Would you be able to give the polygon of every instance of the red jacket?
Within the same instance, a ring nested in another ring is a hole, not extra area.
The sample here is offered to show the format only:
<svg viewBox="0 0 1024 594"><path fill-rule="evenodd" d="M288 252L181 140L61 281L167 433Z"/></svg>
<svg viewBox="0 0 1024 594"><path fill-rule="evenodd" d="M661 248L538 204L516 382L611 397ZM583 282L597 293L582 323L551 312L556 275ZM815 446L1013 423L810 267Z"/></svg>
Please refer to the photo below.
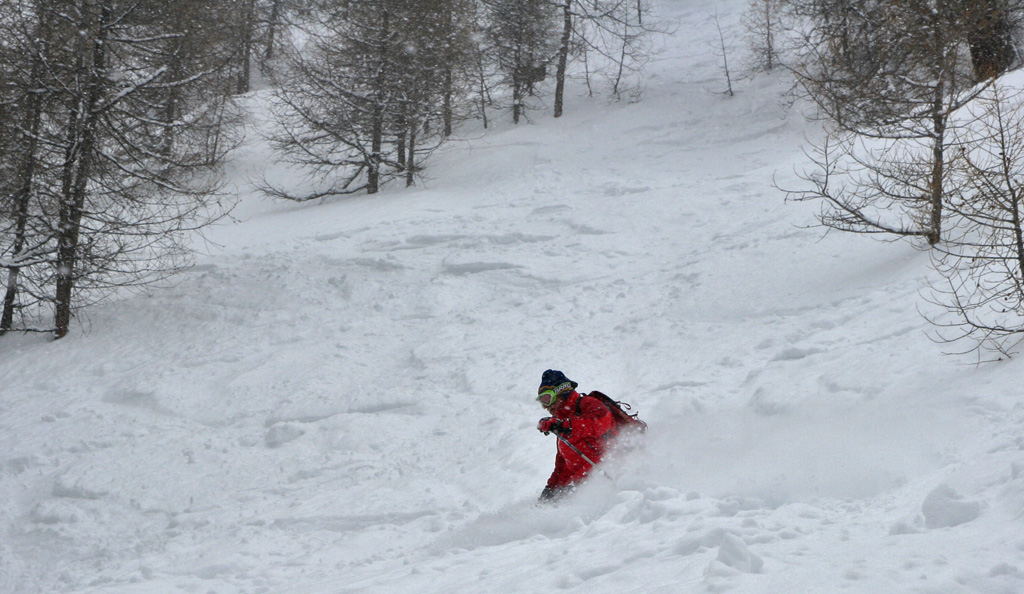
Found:
<svg viewBox="0 0 1024 594"><path fill-rule="evenodd" d="M616 435L616 427L613 416L607 407L597 399L572 391L563 402L550 411L555 418L566 420L571 429L568 441L593 462L599 463L612 440ZM580 481L591 471L593 466L559 439L557 446L555 467L547 483L548 488L565 487Z"/></svg>

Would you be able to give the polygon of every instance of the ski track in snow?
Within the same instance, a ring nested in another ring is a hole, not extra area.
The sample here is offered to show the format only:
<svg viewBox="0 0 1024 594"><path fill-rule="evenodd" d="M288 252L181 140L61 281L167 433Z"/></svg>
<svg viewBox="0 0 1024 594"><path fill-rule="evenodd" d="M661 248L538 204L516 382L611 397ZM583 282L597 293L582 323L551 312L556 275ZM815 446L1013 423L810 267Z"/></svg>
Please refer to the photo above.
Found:
<svg viewBox="0 0 1024 594"><path fill-rule="evenodd" d="M941 356L917 310L928 257L910 247L809 230L815 206L785 203L771 182L792 183L807 125L774 100L786 81L768 75L741 82L736 98L722 98L706 6L677 0L662 7L680 29L651 68L643 102L611 104L577 94L561 120L533 113L539 124L470 132L436 156L422 187L318 204L272 204L248 193L246 178L269 162L266 147L253 139L231 169L245 196L233 223L211 231L212 252L172 287L94 309L79 331L58 343L12 335L0 344L0 592L157 593L701 592L1004 593L1024 591L1024 410L1019 401L1017 363L967 368ZM616 484L595 477L573 501L553 510L532 505L550 469L554 445L533 429L542 412L531 399L541 371L550 367L635 405L652 427L645 448L624 465L609 465ZM735 32L742 1L718 6L728 32Z"/></svg>

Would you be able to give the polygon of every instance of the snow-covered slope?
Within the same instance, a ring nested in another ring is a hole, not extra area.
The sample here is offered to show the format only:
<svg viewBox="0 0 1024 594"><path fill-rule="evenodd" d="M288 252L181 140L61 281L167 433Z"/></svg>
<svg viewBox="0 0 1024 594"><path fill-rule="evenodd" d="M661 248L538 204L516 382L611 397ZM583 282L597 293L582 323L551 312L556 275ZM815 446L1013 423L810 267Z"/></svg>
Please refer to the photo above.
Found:
<svg viewBox="0 0 1024 594"><path fill-rule="evenodd" d="M237 222L212 230L210 254L174 287L93 310L84 327L60 342L11 335L0 343L0 593L390 593L468 592L1011 593L1024 591L1024 422L1018 361L972 368L941 355L917 309L928 257L908 246L812 230L814 205L788 204L771 183L792 184L807 124L777 99L787 82L777 75L744 80L728 99L714 49L713 7L693 0L664 0L661 12L679 28L651 67L642 103L610 103L575 93L562 120L534 113L535 125L472 131L435 158L422 186L319 204L274 204L255 196L245 179L272 165L255 134L232 168L243 198ZM543 412L532 399L542 371L553 366L581 384L631 402L651 426L645 452L592 481L575 500L555 509L533 507L553 460L554 442L533 429ZM730 0L717 6L727 33L734 33L743 1Z"/></svg>

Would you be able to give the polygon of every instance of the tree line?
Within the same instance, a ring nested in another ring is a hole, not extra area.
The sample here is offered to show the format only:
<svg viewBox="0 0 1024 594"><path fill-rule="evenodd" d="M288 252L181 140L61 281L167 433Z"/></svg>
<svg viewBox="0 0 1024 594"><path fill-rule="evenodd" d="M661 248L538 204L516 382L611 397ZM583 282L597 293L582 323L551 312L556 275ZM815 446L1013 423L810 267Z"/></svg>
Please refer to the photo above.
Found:
<svg viewBox="0 0 1024 594"><path fill-rule="evenodd" d="M796 93L814 105L814 115L824 123L825 134L808 147L809 164L802 175L806 187L788 191L792 198L820 203L819 223L829 229L910 239L930 252L935 273L927 298L941 313L927 316L941 329L936 336L941 341L963 345L966 352L1009 354L1024 335L1024 182L1022 102L1020 91L1012 92L998 77L1021 64L1014 38L1020 30L1024 7L1018 0L752 0L745 17L754 64L762 70L782 68L794 76Z"/></svg>
<svg viewBox="0 0 1024 594"><path fill-rule="evenodd" d="M297 42L285 47L269 74L276 91L273 102L277 129L271 140L283 156L315 173L323 187L302 195L266 185L266 192L299 201L359 192L374 193L395 178L412 185L426 155L450 138L455 124L474 118L489 126L494 111L508 112L516 125L551 92L553 117L561 117L565 108L565 81L574 71L592 87L604 80L615 97L637 88L637 75L651 54L651 35L656 32L647 0L362 0L358 1L310 0L306 13L292 20ZM554 79L554 86L540 84Z"/></svg>
<svg viewBox="0 0 1024 594"><path fill-rule="evenodd" d="M44 326L21 325L20 329L52 332L58 338L67 334L74 311L123 286L138 286L160 280L181 266L187 253L187 234L218 216L216 178L211 174L234 141L228 123L234 114L227 90L233 51L230 40L220 35L228 17L201 1L183 0L171 4L157 0L3 0L0 9L0 263L6 273L0 334L15 329L20 314L37 314L42 306L52 305L52 321Z"/></svg>
<svg viewBox="0 0 1024 594"><path fill-rule="evenodd" d="M194 235L229 211L232 201L221 191L220 170L229 151L239 143L243 111L236 99L261 84L271 88L275 127L270 139L284 159L304 165L324 182L323 188L302 196L267 186L270 194L298 200L360 192L375 193L394 179L413 184L428 153L451 137L458 123L475 118L487 126L498 113L507 113L516 124L549 100L555 118L565 112L565 79L578 75L591 91L604 82L616 98L635 91L655 27L646 0L161 0L0 0L0 290L3 294L0 332L33 331L64 337L82 310L121 289L143 287L167 278L190 264Z"/></svg>

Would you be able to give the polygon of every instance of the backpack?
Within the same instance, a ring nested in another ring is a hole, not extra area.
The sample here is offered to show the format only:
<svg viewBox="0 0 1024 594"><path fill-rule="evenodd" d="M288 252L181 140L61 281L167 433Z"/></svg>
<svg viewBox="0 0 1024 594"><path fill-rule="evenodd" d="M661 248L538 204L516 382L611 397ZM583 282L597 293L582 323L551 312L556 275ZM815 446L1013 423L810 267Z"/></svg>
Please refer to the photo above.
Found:
<svg viewBox="0 0 1024 594"><path fill-rule="evenodd" d="M632 409L628 403L616 401L610 397L598 391L591 391L587 396L596 398L609 409L612 414L614 420L618 431L622 432L642 434L646 432L647 428L647 424L638 418L638 413L630 414L625 411ZM576 403L577 414L581 413L580 405L581 397Z"/></svg>

